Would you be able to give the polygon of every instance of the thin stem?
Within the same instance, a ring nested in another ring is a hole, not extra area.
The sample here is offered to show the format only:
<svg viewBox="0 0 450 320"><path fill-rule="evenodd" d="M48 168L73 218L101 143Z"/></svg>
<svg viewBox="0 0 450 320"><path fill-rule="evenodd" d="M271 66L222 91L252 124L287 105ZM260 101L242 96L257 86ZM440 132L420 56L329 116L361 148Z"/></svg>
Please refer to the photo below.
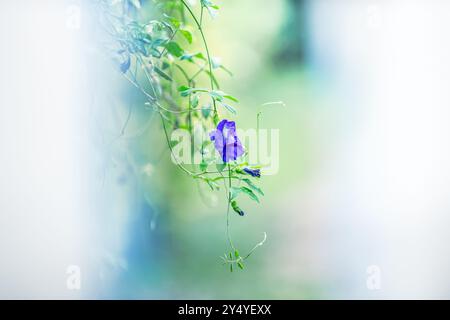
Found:
<svg viewBox="0 0 450 320"><path fill-rule="evenodd" d="M206 52L208 61L210 76L210 82L211 90L214 90L213 74L212 69L212 63L210 54L208 46L202 27L200 23L197 19L195 15L192 11L191 9L184 0L180 0L184 6L188 11L189 12L198 28L202 38L203 43L205 47ZM216 116L217 114L217 109L215 100L212 98L214 108L214 112Z"/></svg>
<svg viewBox="0 0 450 320"><path fill-rule="evenodd" d="M177 166L181 169L186 173L191 176L195 175L194 174L183 166L183 165L179 163L177 158L174 155L172 147L170 143L170 141L165 124L164 119L161 113L162 112L159 112L161 119L162 124L166 140L167 143L171 153L172 156L173 154L173 159L175 159Z"/></svg>
<svg viewBox="0 0 450 320"><path fill-rule="evenodd" d="M157 95L156 91L153 85L153 83L149 74L148 73L147 68L145 64L141 55L139 55L137 56L142 67L144 71L144 73L149 83L155 97L156 100Z"/></svg>
<svg viewBox="0 0 450 320"><path fill-rule="evenodd" d="M231 239L230 232L230 216L231 196L232 178L231 167L229 163L228 165L228 177L229 181L228 188L228 199L227 212L226 216L227 222L226 230L228 241L230 245L230 247L234 250L232 251L236 251L236 248L235 248Z"/></svg>
<svg viewBox="0 0 450 320"><path fill-rule="evenodd" d="M201 5L200 18L200 26L202 26L203 16L204 9L203 5Z"/></svg>
<svg viewBox="0 0 450 320"><path fill-rule="evenodd" d="M131 118L133 108L133 104L130 104L127 117L122 127L121 132L121 136L123 136L128 125L129 121Z"/></svg>
<svg viewBox="0 0 450 320"><path fill-rule="evenodd" d="M190 78L190 82L191 82L200 74L202 73L200 72L203 72L206 66L207 65L200 67L198 71Z"/></svg>
<svg viewBox="0 0 450 320"><path fill-rule="evenodd" d="M189 95L188 98L188 128L190 136L191 162L192 163L194 163L194 141L192 123L192 112L191 95Z"/></svg>
<svg viewBox="0 0 450 320"><path fill-rule="evenodd" d="M177 64L174 63L174 64L177 68L183 75L187 81L189 83L191 80L189 76L183 68Z"/></svg>
<svg viewBox="0 0 450 320"><path fill-rule="evenodd" d="M263 240L255 245L250 252L242 259L245 260L250 257L250 256L256 249L264 244L267 238L267 235L264 231L264 236Z"/></svg>
<svg viewBox="0 0 450 320"><path fill-rule="evenodd" d="M169 42L173 40L179 29L176 29L171 36L169 40ZM163 56L165 53L167 49L166 48L165 46L164 48L160 55L159 54L159 58L163 57Z"/></svg>

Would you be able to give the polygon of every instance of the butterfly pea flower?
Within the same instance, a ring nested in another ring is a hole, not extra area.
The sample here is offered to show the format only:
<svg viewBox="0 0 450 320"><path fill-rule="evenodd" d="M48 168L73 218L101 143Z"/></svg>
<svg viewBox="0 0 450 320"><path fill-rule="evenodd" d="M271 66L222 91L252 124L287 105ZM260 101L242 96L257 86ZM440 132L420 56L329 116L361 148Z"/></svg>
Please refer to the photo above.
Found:
<svg viewBox="0 0 450 320"><path fill-rule="evenodd" d="M244 216L245 213L244 212L238 205L236 201L232 201L231 204L232 209L241 216Z"/></svg>
<svg viewBox="0 0 450 320"><path fill-rule="evenodd" d="M256 169L244 168L243 171L248 174L252 176L253 177L257 177L259 178L261 176L260 171L260 169Z"/></svg>
<svg viewBox="0 0 450 320"><path fill-rule="evenodd" d="M244 149L241 142L238 137L236 133L236 126L234 121L229 121L225 119L218 124L216 129L210 133L210 138L214 143L215 148L221 156L224 163L227 163L231 161L236 159L244 154Z"/></svg>

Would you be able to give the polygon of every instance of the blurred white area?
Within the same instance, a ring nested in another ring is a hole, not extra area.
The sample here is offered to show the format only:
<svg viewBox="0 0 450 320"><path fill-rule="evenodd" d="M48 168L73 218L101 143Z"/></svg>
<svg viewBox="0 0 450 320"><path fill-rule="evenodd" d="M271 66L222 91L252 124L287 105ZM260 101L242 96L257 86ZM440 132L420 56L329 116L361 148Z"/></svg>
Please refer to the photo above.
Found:
<svg viewBox="0 0 450 320"><path fill-rule="evenodd" d="M0 259L0 298L78 298L81 291L67 289L66 282L69 276L66 272L70 265L84 266L83 251L86 247L83 219L87 214L85 196L87 192L85 146L86 130L80 123L85 107L80 78L83 66L79 45L83 37L83 29L78 27L74 11L67 1L9 1L0 3L0 36L1 41L0 60Z"/></svg>
<svg viewBox="0 0 450 320"><path fill-rule="evenodd" d="M315 200L321 203L313 209L320 216L322 235L327 239L317 244L317 251L322 253L321 267L325 297L344 298L450 298L449 232L450 192L450 64L450 39L447 34L450 27L450 1L341 1L317 0L309 2L311 35L310 51L315 71L320 73L319 91L334 98L331 109L322 112L323 119L333 118L331 129L318 134L328 134L329 151L324 157L316 185ZM380 290L371 290L365 285L370 275L365 272L371 265L379 267Z"/></svg>

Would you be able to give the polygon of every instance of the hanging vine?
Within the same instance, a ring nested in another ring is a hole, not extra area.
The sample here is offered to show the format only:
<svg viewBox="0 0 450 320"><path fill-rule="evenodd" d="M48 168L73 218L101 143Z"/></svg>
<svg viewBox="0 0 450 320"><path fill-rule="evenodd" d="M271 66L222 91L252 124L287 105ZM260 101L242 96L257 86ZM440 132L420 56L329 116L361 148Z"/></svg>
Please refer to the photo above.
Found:
<svg viewBox="0 0 450 320"><path fill-rule="evenodd" d="M237 201L242 194L259 203L259 198L265 194L256 184L261 177L260 166L250 166L244 159L247 152L238 137L235 122L225 119L224 114L235 115L237 110L232 105L239 103L235 97L221 90L216 73L233 74L212 55L204 31L206 16L214 17L220 8L209 0L201 0L195 7L184 0L156 0L152 2L140 0L99 0L98 4L102 25L109 37L109 51L119 71L146 99L145 106L158 114L166 142L177 167L188 176L207 184L213 190L225 189L227 202L226 221L226 233L229 249L221 258L231 271L236 267L244 270L244 263L258 247L265 242L266 236L247 253L241 255L231 236L231 212L237 213L240 217L246 214ZM208 137L197 150L191 140L191 158L198 152L202 158L199 164L188 164L180 162L174 153L174 142L170 138L171 133L178 129L186 129L193 140L195 126L200 126L210 132ZM192 52L184 48L194 48L197 40L201 42L202 50ZM216 151L215 155L206 153L206 147L212 144ZM152 19L147 20L142 17L148 16L148 10Z"/></svg>

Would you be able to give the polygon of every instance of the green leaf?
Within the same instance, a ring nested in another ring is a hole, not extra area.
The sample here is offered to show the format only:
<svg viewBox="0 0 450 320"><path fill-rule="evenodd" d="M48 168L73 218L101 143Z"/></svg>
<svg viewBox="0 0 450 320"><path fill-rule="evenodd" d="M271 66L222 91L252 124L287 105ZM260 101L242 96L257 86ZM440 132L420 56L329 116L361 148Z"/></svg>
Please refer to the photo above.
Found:
<svg viewBox="0 0 450 320"><path fill-rule="evenodd" d="M173 41L166 43L165 47L169 53L176 57L180 57L183 55L184 51L176 42Z"/></svg>
<svg viewBox="0 0 450 320"><path fill-rule="evenodd" d="M204 56L201 52L193 54L189 53L184 53L180 58L180 60L186 60L192 62L193 62L193 58L198 58L196 59L204 60L205 62L206 58Z"/></svg>
<svg viewBox="0 0 450 320"><path fill-rule="evenodd" d="M207 0L200 0L202 6L206 7L209 6L213 5L211 1Z"/></svg>
<svg viewBox="0 0 450 320"><path fill-rule="evenodd" d="M264 196L264 194L262 190L253 183L250 179L246 178L241 180L245 182L246 182L249 187L253 190L257 192L262 196Z"/></svg>
<svg viewBox="0 0 450 320"><path fill-rule="evenodd" d="M212 97L218 101L222 101L224 98L230 100L231 100L237 103L238 101L239 103L238 99L233 96L229 94L227 94L219 90L212 90L214 91L210 91L209 93Z"/></svg>
<svg viewBox="0 0 450 320"><path fill-rule="evenodd" d="M152 48L150 48L150 53L153 57L160 58L161 54L161 53L158 49Z"/></svg>
<svg viewBox="0 0 450 320"><path fill-rule="evenodd" d="M238 262L237 263L237 264L240 269L244 269L244 266L242 262L240 261Z"/></svg>
<svg viewBox="0 0 450 320"><path fill-rule="evenodd" d="M238 99L235 98L235 97L228 94L222 96L225 98L231 100L237 103L239 102Z"/></svg>
<svg viewBox="0 0 450 320"><path fill-rule="evenodd" d="M173 148L181 141L177 140L171 140L170 143L170 147Z"/></svg>
<svg viewBox="0 0 450 320"><path fill-rule="evenodd" d="M205 56L200 52L198 53L197 53L194 55L192 56L194 57L202 60L206 60Z"/></svg>
<svg viewBox="0 0 450 320"><path fill-rule="evenodd" d="M230 264L230 272L233 272L233 266L234 265Z"/></svg>
<svg viewBox="0 0 450 320"><path fill-rule="evenodd" d="M162 64L161 69L164 70L170 67L170 64L168 62L164 61Z"/></svg>
<svg viewBox="0 0 450 320"><path fill-rule="evenodd" d="M221 102L221 103L227 110L233 114L237 114L236 110L232 107L229 105L225 103Z"/></svg>
<svg viewBox="0 0 450 320"><path fill-rule="evenodd" d="M180 27L181 23L179 20L174 17L164 14L165 18L171 23L174 28L178 29Z"/></svg>
<svg viewBox="0 0 450 320"><path fill-rule="evenodd" d="M200 170L203 172L207 169L208 165L208 163L206 163L203 159L199 166Z"/></svg>
<svg viewBox="0 0 450 320"><path fill-rule="evenodd" d="M190 31L184 29L180 29L179 31L184 37L188 42L190 44L192 44L193 37L191 33L192 32L188 32Z"/></svg>
<svg viewBox="0 0 450 320"><path fill-rule="evenodd" d="M178 90L182 96L187 96L190 94L198 92L204 92L208 93L209 92L207 89L199 88L192 88L185 85L183 85L179 87Z"/></svg>
<svg viewBox="0 0 450 320"><path fill-rule="evenodd" d="M222 101L223 99L223 94L225 94L221 91L215 90L211 91L210 90L209 94L211 97L218 101Z"/></svg>
<svg viewBox="0 0 450 320"><path fill-rule="evenodd" d="M217 126L220 120L218 115L217 112L215 112L213 117L213 121L216 126Z"/></svg>
<svg viewBox="0 0 450 320"><path fill-rule="evenodd" d="M241 191L245 193L253 200L259 203L259 199L258 198L250 188L243 186L239 188L241 189Z"/></svg>
<svg viewBox="0 0 450 320"><path fill-rule="evenodd" d="M179 91L181 96L186 97L190 95L193 91L193 90L194 89L187 86L183 85L179 87L178 90Z"/></svg>
<svg viewBox="0 0 450 320"><path fill-rule="evenodd" d="M212 108L210 104L203 106L201 111L203 116L205 119L208 118L211 112Z"/></svg>
<svg viewBox="0 0 450 320"><path fill-rule="evenodd" d="M181 85L183 86L178 87L178 91L180 92L185 91L191 89L191 87L185 85Z"/></svg>
<svg viewBox="0 0 450 320"><path fill-rule="evenodd" d="M154 71L163 78L171 82L172 82L172 78L159 68L155 66L154 67Z"/></svg>
<svg viewBox="0 0 450 320"><path fill-rule="evenodd" d="M235 257L238 258L239 258L240 255L239 254L238 250L235 250Z"/></svg>
<svg viewBox="0 0 450 320"><path fill-rule="evenodd" d="M226 165L226 163L217 163L216 165L216 169L220 172L221 172L225 169Z"/></svg>
<svg viewBox="0 0 450 320"><path fill-rule="evenodd" d="M212 1L206 0L201 0L201 5L207 9L212 18L214 18L216 14L216 12L219 8L220 7L216 5L211 2Z"/></svg>
<svg viewBox="0 0 450 320"><path fill-rule="evenodd" d="M198 95L193 95L191 100L191 104L192 108L196 108L197 107L199 102L199 98Z"/></svg>
<svg viewBox="0 0 450 320"><path fill-rule="evenodd" d="M231 200L235 199L242 190L239 188L235 187L231 187L230 190L230 200Z"/></svg>

